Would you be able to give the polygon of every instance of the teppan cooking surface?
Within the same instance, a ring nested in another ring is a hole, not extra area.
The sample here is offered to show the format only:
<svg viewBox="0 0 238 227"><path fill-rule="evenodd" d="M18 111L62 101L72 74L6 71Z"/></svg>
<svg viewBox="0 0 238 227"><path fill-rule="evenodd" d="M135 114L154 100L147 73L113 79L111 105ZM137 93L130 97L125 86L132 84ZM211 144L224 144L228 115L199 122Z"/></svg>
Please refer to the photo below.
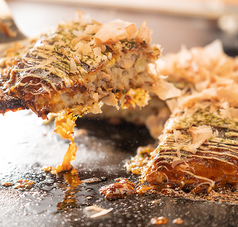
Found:
<svg viewBox="0 0 238 227"><path fill-rule="evenodd" d="M15 113L8 113L0 118L1 129L0 134L1 138L0 149L0 179L2 186L0 186L0 226L152 226L150 222L151 218L163 216L167 218L169 222L164 226L179 226L173 220L180 217L184 222L180 226L238 226L238 206L226 203L198 201L192 201L187 199L163 197L157 195L141 196L133 196L113 201L107 201L99 192L100 187L114 182L117 177L127 177L133 180L133 176L125 170L124 162L136 153L136 147L155 142L150 137L146 129L128 124L114 126L104 121L81 119L78 123L78 127L87 131L76 137L76 143L78 147L77 157L73 164L81 181L85 179L84 183L78 185L75 189L69 190L69 186L62 175L56 176L41 170L43 166L55 166L60 163L68 146L68 141L62 139L54 133L54 127L53 122L45 125L34 115L25 110ZM90 218L85 211L85 206L96 205L105 209L114 208L109 214L96 218ZM28 188L16 188L19 179L29 180L35 182ZM90 183L87 179L95 177L98 182ZM12 184L7 187L2 185L7 182Z"/></svg>

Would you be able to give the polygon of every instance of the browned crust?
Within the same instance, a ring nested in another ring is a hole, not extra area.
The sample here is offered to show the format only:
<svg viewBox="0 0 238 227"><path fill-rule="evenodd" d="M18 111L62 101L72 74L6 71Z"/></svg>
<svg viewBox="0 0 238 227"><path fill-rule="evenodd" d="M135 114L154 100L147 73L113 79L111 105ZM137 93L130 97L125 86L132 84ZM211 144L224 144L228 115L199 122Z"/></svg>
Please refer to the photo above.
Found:
<svg viewBox="0 0 238 227"><path fill-rule="evenodd" d="M0 113L3 114L9 111L15 111L19 110L28 109L27 105L26 107L24 103L21 99L20 99L9 96L5 94L4 96L0 96Z"/></svg>

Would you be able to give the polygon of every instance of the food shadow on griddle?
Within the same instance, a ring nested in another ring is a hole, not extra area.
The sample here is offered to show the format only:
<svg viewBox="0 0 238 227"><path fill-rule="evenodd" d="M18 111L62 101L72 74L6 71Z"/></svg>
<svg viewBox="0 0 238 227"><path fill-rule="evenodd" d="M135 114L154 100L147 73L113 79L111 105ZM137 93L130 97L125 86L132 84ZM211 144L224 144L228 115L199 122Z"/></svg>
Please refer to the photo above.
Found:
<svg viewBox="0 0 238 227"><path fill-rule="evenodd" d="M106 119L101 119L99 118L95 119L91 119L79 118L76 122L76 127L79 129L84 129L87 131L87 135L95 137L99 139L105 140L109 140L115 146L114 148L122 151L123 152L127 152L135 154L136 150L139 146L144 146L150 144L154 144L155 140L151 137L147 128L143 125L138 125L121 120L119 123L115 124L110 123L110 121Z"/></svg>

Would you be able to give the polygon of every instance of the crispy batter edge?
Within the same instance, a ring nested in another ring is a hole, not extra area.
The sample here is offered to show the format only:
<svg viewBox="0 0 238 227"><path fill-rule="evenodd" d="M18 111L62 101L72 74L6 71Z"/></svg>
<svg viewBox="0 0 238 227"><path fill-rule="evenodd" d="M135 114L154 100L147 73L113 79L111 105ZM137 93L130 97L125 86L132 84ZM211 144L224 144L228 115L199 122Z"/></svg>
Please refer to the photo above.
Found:
<svg viewBox="0 0 238 227"><path fill-rule="evenodd" d="M28 108L25 104L21 99L6 95L5 93L3 96L0 96L0 113L3 114L9 111L13 111L14 112L19 110L28 109Z"/></svg>

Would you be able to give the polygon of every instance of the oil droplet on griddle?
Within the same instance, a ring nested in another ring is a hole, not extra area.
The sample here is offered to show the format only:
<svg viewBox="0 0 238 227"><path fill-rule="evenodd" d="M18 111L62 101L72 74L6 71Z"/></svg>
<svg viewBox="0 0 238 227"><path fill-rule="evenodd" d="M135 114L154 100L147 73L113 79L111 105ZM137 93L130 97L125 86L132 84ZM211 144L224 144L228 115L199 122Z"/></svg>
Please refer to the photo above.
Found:
<svg viewBox="0 0 238 227"><path fill-rule="evenodd" d="M156 225L163 225L168 223L168 219L162 216L160 217L156 217L151 219L150 222L151 224Z"/></svg>

